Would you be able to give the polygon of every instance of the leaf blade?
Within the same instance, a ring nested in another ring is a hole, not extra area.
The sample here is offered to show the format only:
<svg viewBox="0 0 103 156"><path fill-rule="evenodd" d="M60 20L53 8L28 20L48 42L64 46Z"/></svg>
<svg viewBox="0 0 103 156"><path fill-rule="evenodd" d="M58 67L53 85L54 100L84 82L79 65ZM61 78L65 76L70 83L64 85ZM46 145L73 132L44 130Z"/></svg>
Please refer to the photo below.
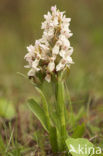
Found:
<svg viewBox="0 0 103 156"><path fill-rule="evenodd" d="M46 120L46 116L43 110L37 102L33 99L29 99L28 101L28 105L29 107L33 113L38 119L41 123L45 130L48 131L48 126Z"/></svg>

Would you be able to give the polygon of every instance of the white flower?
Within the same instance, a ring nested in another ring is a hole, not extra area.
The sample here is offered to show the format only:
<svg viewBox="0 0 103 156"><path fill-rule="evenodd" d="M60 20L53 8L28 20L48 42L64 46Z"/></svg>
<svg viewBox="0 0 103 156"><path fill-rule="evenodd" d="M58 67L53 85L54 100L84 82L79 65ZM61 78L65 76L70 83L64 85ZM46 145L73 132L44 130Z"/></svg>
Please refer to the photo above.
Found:
<svg viewBox="0 0 103 156"><path fill-rule="evenodd" d="M53 21L53 25L55 28L58 24L58 18L56 16Z"/></svg>
<svg viewBox="0 0 103 156"><path fill-rule="evenodd" d="M69 51L66 52L63 50L60 51L60 55L62 58L63 61L64 59L64 64L73 64L74 63L70 55L71 55Z"/></svg>
<svg viewBox="0 0 103 156"><path fill-rule="evenodd" d="M63 23L70 25L71 18L66 18L65 14L64 17L62 19Z"/></svg>
<svg viewBox="0 0 103 156"><path fill-rule="evenodd" d="M32 66L32 68L37 69L38 71L37 67L39 63L39 60L35 59L37 60L33 61Z"/></svg>
<svg viewBox="0 0 103 156"><path fill-rule="evenodd" d="M56 67L56 71L58 71L62 70L65 66L65 63L64 65L61 61Z"/></svg>
<svg viewBox="0 0 103 156"><path fill-rule="evenodd" d="M47 74L45 78L46 81L49 82L51 81L51 75L49 74Z"/></svg>
<svg viewBox="0 0 103 156"><path fill-rule="evenodd" d="M28 61L30 59L34 56L34 52L35 50L34 46L31 45L27 47L28 53L26 54L24 58Z"/></svg>
<svg viewBox="0 0 103 156"><path fill-rule="evenodd" d="M35 52L34 54L35 49L34 46L31 45L27 47L28 52L25 56L24 59L29 63L28 67L26 64L25 68L30 68L32 65L33 59L35 56Z"/></svg>
<svg viewBox="0 0 103 156"><path fill-rule="evenodd" d="M50 12L48 12L46 16L45 14L44 17L46 21L50 21L52 17Z"/></svg>
<svg viewBox="0 0 103 156"><path fill-rule="evenodd" d="M53 56L49 58L50 63L52 60L54 62L56 59L56 55L54 54L55 55L51 55Z"/></svg>
<svg viewBox="0 0 103 156"><path fill-rule="evenodd" d="M34 46L31 45L27 47L28 52L33 53L35 49Z"/></svg>
<svg viewBox="0 0 103 156"><path fill-rule="evenodd" d="M50 40L53 38L54 34L54 29L52 28L49 30L45 30L43 33L43 37L44 39L49 41Z"/></svg>
<svg viewBox="0 0 103 156"><path fill-rule="evenodd" d="M32 62L32 69L28 72L28 76L35 76L35 73L41 69L39 67L38 69L39 60L36 59L36 60Z"/></svg>
<svg viewBox="0 0 103 156"><path fill-rule="evenodd" d="M66 50L61 50L59 54L61 57L64 57L66 52L64 51Z"/></svg>
<svg viewBox="0 0 103 156"><path fill-rule="evenodd" d="M71 63L72 65L74 63L71 57L67 55L68 56L64 55L62 60L60 62L56 67L56 71L59 71L65 68L66 65L69 69Z"/></svg>
<svg viewBox="0 0 103 156"><path fill-rule="evenodd" d="M60 71L64 70L66 66L67 67L70 68L70 65L74 63L71 56L73 52L73 48L71 47L69 39L72 35L71 31L69 28L71 19L66 17L64 13L66 12L61 12L55 7L57 6L53 6L52 8L51 6L51 12L48 12L45 16L44 14L44 19L46 19L42 23L41 29L43 29L43 31L42 38L41 38L38 40L36 40L34 46L31 45L27 47L28 53L27 53L24 58L28 63L29 64L24 67L26 68L30 68L30 70L27 75L32 77L36 76L36 73L39 72L43 73L44 77L46 81L50 82L53 74L56 74L55 76L57 77L57 73ZM56 73L55 71L56 69Z"/></svg>
<svg viewBox="0 0 103 156"><path fill-rule="evenodd" d="M69 47L71 48L68 50L70 57L72 55L73 51L73 47Z"/></svg>
<svg viewBox="0 0 103 156"><path fill-rule="evenodd" d="M72 55L73 49L73 48L67 51L63 50L61 50L59 54L60 54L60 56L64 59L66 59Z"/></svg>
<svg viewBox="0 0 103 156"><path fill-rule="evenodd" d="M67 56L66 60L67 64L74 64L74 63L71 57L69 56Z"/></svg>
<svg viewBox="0 0 103 156"><path fill-rule="evenodd" d="M36 71L34 71L36 70L32 68L28 73L29 78L30 76L34 76Z"/></svg>
<svg viewBox="0 0 103 156"><path fill-rule="evenodd" d="M52 50L52 54L56 54L56 56L59 52L59 45L56 44L53 48Z"/></svg>
<svg viewBox="0 0 103 156"><path fill-rule="evenodd" d="M53 61L49 63L47 68L48 72L50 72L54 71L55 67L55 63Z"/></svg>
<svg viewBox="0 0 103 156"><path fill-rule="evenodd" d="M70 43L68 39L63 35L60 35L59 37L59 41L58 41L62 47L63 48L66 50L70 47Z"/></svg>
<svg viewBox="0 0 103 156"><path fill-rule="evenodd" d="M30 68L32 66L28 65L23 66L26 68Z"/></svg>
<svg viewBox="0 0 103 156"><path fill-rule="evenodd" d="M51 7L51 11L56 13L57 7L56 9L56 5Z"/></svg>

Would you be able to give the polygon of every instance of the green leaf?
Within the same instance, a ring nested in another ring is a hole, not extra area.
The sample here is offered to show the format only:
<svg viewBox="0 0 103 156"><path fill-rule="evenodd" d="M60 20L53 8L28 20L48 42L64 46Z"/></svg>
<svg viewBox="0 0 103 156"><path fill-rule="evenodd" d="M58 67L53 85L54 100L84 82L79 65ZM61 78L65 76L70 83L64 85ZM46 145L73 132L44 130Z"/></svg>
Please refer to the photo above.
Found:
<svg viewBox="0 0 103 156"><path fill-rule="evenodd" d="M0 101L0 116L1 116L7 119L12 119L16 114L13 104L9 101L5 99L1 98Z"/></svg>
<svg viewBox="0 0 103 156"><path fill-rule="evenodd" d="M36 87L35 88L39 94L40 94L42 99L43 109L44 112L46 117L46 123L47 121L48 130L50 128L51 124L49 113L47 100L46 100L45 96L40 88Z"/></svg>
<svg viewBox="0 0 103 156"><path fill-rule="evenodd" d="M85 125L83 123L82 125L78 125L74 130L73 134L72 135L73 138L78 138L82 137L85 131Z"/></svg>
<svg viewBox="0 0 103 156"><path fill-rule="evenodd" d="M58 150L57 137L57 129L55 127L51 127L50 130L50 140L53 152L57 152Z"/></svg>
<svg viewBox="0 0 103 156"><path fill-rule="evenodd" d="M75 139L73 138L69 138L66 140L66 144L69 151L67 151L73 155L71 156L87 156L91 155L92 151L92 148L91 150L89 149L94 147L94 145L86 139L82 138Z"/></svg>
<svg viewBox="0 0 103 156"><path fill-rule="evenodd" d="M34 114L39 120L46 131L48 131L48 128L46 116L43 110L37 102L33 99L29 99L28 101L28 105L31 110Z"/></svg>
<svg viewBox="0 0 103 156"><path fill-rule="evenodd" d="M51 117L53 124L59 131L60 129L60 122L58 118L58 116L56 112L52 112Z"/></svg>

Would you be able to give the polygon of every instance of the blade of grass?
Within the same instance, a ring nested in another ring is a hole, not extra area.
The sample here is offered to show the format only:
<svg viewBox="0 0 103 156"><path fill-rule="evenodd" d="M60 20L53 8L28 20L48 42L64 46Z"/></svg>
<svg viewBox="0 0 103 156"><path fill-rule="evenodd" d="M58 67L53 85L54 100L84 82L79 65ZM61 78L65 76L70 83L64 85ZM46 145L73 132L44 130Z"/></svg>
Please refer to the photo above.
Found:
<svg viewBox="0 0 103 156"><path fill-rule="evenodd" d="M13 128L8 142L5 152L6 154L8 151L8 149L12 140L13 135L14 131L14 128Z"/></svg>

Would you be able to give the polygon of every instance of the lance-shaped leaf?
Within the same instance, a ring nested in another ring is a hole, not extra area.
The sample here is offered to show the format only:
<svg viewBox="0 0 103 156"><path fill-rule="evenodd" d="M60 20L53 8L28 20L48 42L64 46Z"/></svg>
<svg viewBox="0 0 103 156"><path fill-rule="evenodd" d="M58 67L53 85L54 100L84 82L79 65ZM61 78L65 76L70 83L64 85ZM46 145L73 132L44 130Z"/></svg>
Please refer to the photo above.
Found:
<svg viewBox="0 0 103 156"><path fill-rule="evenodd" d="M28 101L28 105L31 110L34 114L39 120L46 131L48 131L48 126L46 116L43 110L37 102L33 99L29 99Z"/></svg>
<svg viewBox="0 0 103 156"><path fill-rule="evenodd" d="M72 135L73 138L77 138L82 137L85 131L85 124L84 123L81 125L76 126Z"/></svg>
<svg viewBox="0 0 103 156"><path fill-rule="evenodd" d="M40 88L36 87L35 86L36 91L41 95L42 101L43 110L45 114L46 118L46 120L48 128L49 129L51 125L50 116L49 115L48 104L44 94Z"/></svg>

